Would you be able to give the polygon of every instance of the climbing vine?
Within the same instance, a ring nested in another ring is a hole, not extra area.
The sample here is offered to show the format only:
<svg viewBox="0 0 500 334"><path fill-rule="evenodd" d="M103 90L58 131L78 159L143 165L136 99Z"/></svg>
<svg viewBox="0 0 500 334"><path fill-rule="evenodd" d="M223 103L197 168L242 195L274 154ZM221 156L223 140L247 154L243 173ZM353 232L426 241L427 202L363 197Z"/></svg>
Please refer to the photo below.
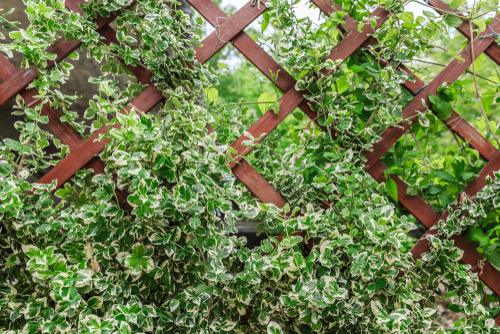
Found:
<svg viewBox="0 0 500 334"><path fill-rule="evenodd" d="M409 231L416 228L416 220L398 205L397 184L391 179L379 186L364 170L367 152L387 128L401 125L404 107L413 96L400 87L410 77L397 66L427 49L437 35L446 36L448 26L459 26L457 15L417 17L404 10L403 1L343 1L344 11L337 11L317 27L308 18L298 19L294 7L299 1L270 0L261 25L262 31L273 30L265 42L282 68L297 80L295 90L308 90L307 101L318 116L311 120L293 111L295 122L287 131L294 141L283 153L279 149L281 136L272 132L255 138L245 130L255 121L255 115L245 102L230 105L219 102L216 86L228 70L214 64L201 65L195 58L203 20L185 15L174 1L89 1L81 5L82 16L67 9L61 0L24 1L31 25L23 31L4 14L0 19L14 42L0 45L0 51L9 57L22 55L22 66L39 74L29 87L37 89L36 103L26 103L19 95L15 114L25 118L16 124L20 139L5 139L0 146L0 212L1 218L0 331L7 333L335 333L445 333L436 325L438 298L453 297L453 311L465 314L453 330L462 333L500 333L493 319L499 313L498 296L487 293L471 266L459 262L463 254L447 238L460 232L468 233L491 263L498 267L498 177L474 199L456 197L434 203L444 208L455 199L465 206L439 225L439 234L429 235L430 250L415 262L407 248ZM41 170L56 165L70 150L41 126L50 120L41 113L44 104L60 110L63 122L67 122L86 138L103 126L114 125L97 139L109 141L99 156L107 164L103 175L83 168L65 185L35 183L31 177ZM63 36L68 41L80 41L88 56L102 63L101 76L89 79L99 87L82 119L71 107L78 96L62 94L59 86L67 81L73 66L64 60L46 69L57 57L46 49ZM378 22L364 9L383 5L390 13L390 19L372 35L380 44L358 50L347 59L322 61L345 37L346 14L355 17L359 29ZM282 207L258 201L232 173L229 164L240 159L230 145L243 134L246 159L289 203ZM418 121L412 128L416 142L439 119L445 119L460 90L454 83L441 88L431 100L437 116L430 110L417 114ZM147 113L130 102L147 87L137 82L127 66L146 67L165 99L156 113ZM258 248L248 249L245 238L237 236L236 222L247 219L259 219L258 232L267 236ZM117 38L120 44L105 44L96 29L96 17L117 15ZM463 167L456 175L461 186L479 171L482 161L464 171L469 154L454 161ZM278 89L256 101L279 115ZM492 10L480 3L469 17L477 24L477 31L485 31L488 22L477 16ZM132 211L126 212L115 191L124 191ZM408 188L409 195L425 192L423 181ZM125 76L129 82L120 87L117 77ZM422 166L405 166L415 174ZM397 174L397 162L386 174ZM398 147L385 156L399 155ZM48 154L51 143L59 150ZM444 171L436 176L449 181ZM275 83L282 71L272 75ZM282 240L275 231L283 231Z"/></svg>

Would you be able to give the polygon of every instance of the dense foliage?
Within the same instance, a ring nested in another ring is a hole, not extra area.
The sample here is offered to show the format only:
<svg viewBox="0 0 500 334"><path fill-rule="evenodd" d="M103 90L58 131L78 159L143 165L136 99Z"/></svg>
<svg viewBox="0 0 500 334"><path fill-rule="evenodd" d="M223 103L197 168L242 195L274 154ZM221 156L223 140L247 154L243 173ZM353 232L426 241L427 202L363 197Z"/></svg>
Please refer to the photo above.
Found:
<svg viewBox="0 0 500 334"><path fill-rule="evenodd" d="M344 37L335 26L344 24L345 12L337 12L316 28L309 19L298 19L292 6L300 1L269 0L261 28L274 30L266 41L280 66L298 80L296 90L309 89L308 101L319 116L313 121L294 111L287 133L294 140L283 149L280 132L261 134L261 143L245 131L257 116L246 104L224 105L216 88L228 70L214 62L205 66L196 61L193 46L200 45L201 18L192 21L171 1L89 1L82 6L84 16L71 13L60 0L25 1L31 25L24 31L6 17L1 20L15 42L0 46L4 54L22 53L24 68L35 67L40 75L30 86L39 90L39 104L27 105L19 96L16 113L26 118L16 124L20 140L6 139L0 147L1 252L0 294L0 331L8 333L251 333L403 333L446 332L435 327L437 300L445 295L454 299L452 310L465 314L454 330L459 333L500 333L492 318L499 312L497 296L490 294L483 303L483 286L470 266L459 263L462 253L447 238L456 233L467 233L483 247L491 262L498 261L498 177L474 199L463 199L462 217L457 210L447 222L440 223L440 233L429 237L432 249L416 262L403 246L415 224L397 205L397 193L391 181L380 187L364 170L363 150L369 150L384 129L402 122L402 109L410 96L400 86L409 76L396 70L399 63L427 50L433 38L460 24L453 15L417 17L405 12L401 1L342 1L343 9L361 23L367 16L366 7L385 6L392 13L389 21L374 33L390 66L380 67L375 49L360 49L347 60L321 61ZM91 170L79 170L70 183L45 185L27 181L33 173L56 164L69 150L40 126L49 120L41 114L41 105L48 103L62 112L63 118L85 136L108 123L118 125L101 137L111 139L99 156L106 164L106 174L94 175ZM99 88L84 116L92 122L90 127L70 108L77 95L64 95L59 90L73 66L63 61L50 70L43 69L56 56L44 50L61 37L82 41L88 56L103 62L101 77L91 79ZM234 161L230 144L241 135L247 135L248 160L290 203L282 208L258 201L232 174L227 161ZM122 63L147 67L167 101L155 115L134 109L129 113L118 112L145 88L132 79L123 87L118 86L117 75L130 75ZM449 105L457 99L456 86L443 87L435 98L438 118L430 111L421 114L413 129L418 139L448 113ZM245 239L236 237L235 222L245 219L260 219L259 231L268 235L259 248L247 249ZM105 46L95 29L96 15L118 14L118 45ZM465 171L466 153L448 165L462 164L462 170L451 176L437 172L429 182L457 180L461 187L481 168L482 160ZM279 113L278 90L259 98L262 109ZM126 192L134 211L126 213L115 196L116 188ZM390 173L396 173L402 142L386 158L396 157ZM418 164L408 165L410 179L422 171ZM476 15L492 9L481 3L472 10ZM455 192L445 204L443 198L432 204L444 208L455 199ZM409 191L425 193L427 184L421 182ZM46 153L51 142L61 149L56 155ZM285 231L281 243L272 232L278 229ZM480 31L486 29L486 22L476 20Z"/></svg>

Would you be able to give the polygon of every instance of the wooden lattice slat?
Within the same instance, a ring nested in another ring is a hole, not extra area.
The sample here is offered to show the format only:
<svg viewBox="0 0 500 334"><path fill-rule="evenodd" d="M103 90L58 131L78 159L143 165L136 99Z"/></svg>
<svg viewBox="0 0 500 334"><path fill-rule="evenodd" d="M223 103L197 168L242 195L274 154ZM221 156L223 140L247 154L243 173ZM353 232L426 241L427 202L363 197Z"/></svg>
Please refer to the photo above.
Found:
<svg viewBox="0 0 500 334"><path fill-rule="evenodd" d="M465 47L456 58L455 58L446 66L444 70L437 75L425 88L421 90L403 111L403 117L409 120L409 123L404 123L403 128L390 128L381 135L382 139L373 145L373 151L366 152L367 162L367 166L371 166L405 133L416 120L416 109L422 112L426 110L422 103L422 98L428 105L432 105L428 98L429 93L435 95L439 87L446 82L454 82L459 76L465 72L472 62L471 49L472 43L474 46L474 60L481 55L490 44L495 40L494 36L476 40ZM500 22L495 20L490 24L493 30L498 30L500 27ZM481 34L481 36L489 35L486 31ZM458 58L464 59L459 61Z"/></svg>
<svg viewBox="0 0 500 334"><path fill-rule="evenodd" d="M260 136L260 141L262 141L270 131L274 128L301 103L306 101L305 95L310 94L306 91L299 92L292 88L279 100L280 106L280 111L278 116L272 110L268 111L256 122L247 130L250 134L256 138ZM339 67L342 63L353 53L369 38L367 34L372 34L374 30L368 25L364 25L362 32L354 30L342 40L339 44L334 47L329 56L324 59L324 61L328 60L337 61ZM236 161L249 153L252 149L246 146L241 145L242 141L250 139L245 136L241 136L231 145L238 153L233 154L233 158L238 157ZM377 26L373 29L378 29L388 18L388 12L378 7L369 17L377 17ZM230 167L235 165L231 162Z"/></svg>
<svg viewBox="0 0 500 334"><path fill-rule="evenodd" d="M456 133L464 140L469 140L472 146L477 149L486 160L493 160L497 152L496 148L482 136L468 123L459 116L453 111L451 117L444 122L452 131ZM453 236L455 246L464 251L463 262L468 264L475 268L477 263L485 260L474 247L473 247L461 236ZM469 196L475 196L479 190L486 185L485 179L486 175L492 176L493 171L500 165L500 161L490 161L480 174L464 191ZM486 262L487 263L481 272L478 272L480 278L497 294L500 289L499 273L490 263ZM442 219L446 219L448 215L447 211L441 216L433 220L437 213L425 203L420 203L416 205L425 211L425 219L418 219L429 228L433 226ZM412 254L417 260L424 253L430 251L429 242L423 237L412 250ZM378 160L375 164L368 172L379 182L383 182L383 172L387 167L380 167L381 160ZM486 49L485 53L499 65L500 49L497 44L491 43ZM464 22L459 29L464 35L470 39L470 30L468 22ZM324 10L328 10L332 8L325 0L313 0L318 6ZM438 0L431 0L433 5L442 8L447 11L451 10L447 5ZM404 203L409 199L401 197L402 193L400 189L404 184L398 183L398 191L399 199L408 209L408 205ZM406 68L403 69L414 78L416 82L421 81ZM415 92L407 85L408 81L403 85L414 94ZM370 45L376 45L376 41L368 41ZM500 325L500 315L496 319L496 323ZM378 177L372 171L379 170ZM406 195L406 188L403 194L407 197L413 197ZM438 233L434 229L432 233Z"/></svg>
<svg viewBox="0 0 500 334"><path fill-rule="evenodd" d="M31 68L27 71L21 69L19 70L0 85L0 108L2 107L16 96L20 92L27 87L29 83L38 77L38 72L35 68ZM66 41L65 38L61 38L46 50L46 52L53 53L57 55L56 59L53 61L48 60L46 69L50 69L54 67L55 64L60 62L68 56L83 44L82 42L70 41ZM99 17L96 21L96 25L100 28L105 26L116 19L117 15L113 15L107 18Z"/></svg>
<svg viewBox="0 0 500 334"><path fill-rule="evenodd" d="M458 134L462 139L471 141L471 146L475 147L485 159L490 160L497 150L469 124L463 120L454 112L451 118L445 121L449 128ZM416 196L410 196L406 195L406 189L407 185L399 178L393 176L398 184L398 190L400 197L400 201L405 202L407 208L412 208L411 212L427 226L432 226L437 220L439 216L435 210L427 205L422 199ZM482 259L479 253L464 240L460 237L455 237L457 246L462 249L466 248L469 255L463 258L464 262L473 265L475 260ZM376 158L376 163L370 168L369 173L380 182L384 182L383 171L388 167ZM416 93L420 88L424 87L424 83L415 80L413 81L408 81L405 85L412 93ZM488 279L486 272L485 271L481 277L497 294L499 290L494 280ZM368 45L378 44L371 38L364 42ZM495 275L499 274L490 264L489 267ZM263 127L269 128L275 124L269 125L263 122ZM402 69L417 79L407 68ZM350 24L352 28L357 26L354 24ZM482 51L474 53L478 56ZM354 22L348 18L347 22ZM208 17L208 15L203 16Z"/></svg>
<svg viewBox="0 0 500 334"><path fill-rule="evenodd" d="M49 129L65 144L69 146L71 154L37 182L42 183L49 183L56 180L57 184L56 189L60 187L80 169L84 166L93 169L95 174L104 174L104 163L96 155L102 150L108 141L93 143L98 136L108 130L107 125L101 128L85 141L68 123L61 122L59 113L50 107L44 106L42 113L50 117ZM163 99L161 92L157 90L151 82L151 74L141 66L134 67L128 65L129 70L138 77L141 82L149 84L148 88L137 97L121 112L130 111L133 105L139 112L147 111ZM258 195L273 201L284 202L283 198L270 186L268 182L249 165L245 162L241 164L241 167L236 169L234 174L245 184L260 185ZM116 33L107 23L97 30L105 38L104 42L108 45L112 43L119 44L116 38ZM14 66L2 56L1 60L6 61L5 66L8 70L2 78L8 86L18 77L13 77L14 73L19 73L23 70L16 71ZM133 209L126 201L126 194L117 189L118 200L130 213ZM78 13L82 13L78 6L83 0L70 0L65 3L69 9L78 8ZM31 92L22 90L21 94L28 103L34 100L33 95L37 95L35 90ZM208 131L214 131L210 127ZM66 52L66 56L71 53Z"/></svg>
<svg viewBox="0 0 500 334"><path fill-rule="evenodd" d="M270 70L275 74L279 68L278 64L254 41L245 33L241 31L232 41L233 45L237 48L271 81ZM427 221L429 225L435 220L438 215L434 210L427 205L423 199L417 196L410 196L406 195L406 188L408 187L398 176L391 176L399 186L398 191L400 200L417 219ZM192 6L200 12L212 25L216 26L218 17L225 15L217 6L210 1L202 0L188 0ZM266 203L272 203L281 208L285 203L281 196L277 197L275 201L270 201L268 197L264 197L269 193L273 193L277 192L270 186L263 190L262 185L251 182L249 183L242 181L259 199ZM294 86L296 81L285 71L281 71L275 84L283 91ZM383 171L388 167L381 162L377 166L385 166L380 169L370 171L371 175L380 182L384 182ZM317 119L317 113L311 110L307 101L303 101L299 106L311 119ZM346 20L346 28L354 31L357 30L357 24L349 15ZM404 83L416 92L424 83L417 83L417 86L413 85L414 81L408 81ZM233 165L233 173L241 179L241 173L237 174L240 164ZM371 36L364 45L378 44ZM329 8L330 10L327 14L333 11L331 5L327 6L325 3L322 9ZM244 44L240 43L240 40L244 40ZM326 128L320 126L325 132Z"/></svg>
<svg viewBox="0 0 500 334"><path fill-rule="evenodd" d="M443 121L448 127L452 131L465 141L469 140L469 145L478 151L482 157L488 160L496 153L497 149L476 130L471 124L466 121L453 110L452 113L448 119ZM411 76L413 80L406 80L403 85L413 96L418 92L425 86L424 82L407 68L404 64L400 64L397 69L406 73ZM334 12L343 10L335 2L331 2L328 0L316 0L312 1L326 14L329 15ZM357 24L349 14L346 19L346 29L343 29L344 32L349 32L350 30L357 29ZM371 37L362 45L366 48L379 44L375 38ZM499 49L498 54L500 57L500 47L492 42L489 48ZM462 29L467 37L469 37L470 33L467 25L466 34L464 29ZM381 65L385 67L387 63L381 60ZM434 114L437 115L437 114L434 110Z"/></svg>
<svg viewBox="0 0 500 334"><path fill-rule="evenodd" d="M229 41L253 63L268 79L280 69L277 63L255 42L242 30L267 9L264 5L259 8L248 3L229 19L211 0L186 0L217 29L202 42L203 46L195 48L198 62L205 63ZM109 126L102 127L86 140L66 123L61 122L57 111L45 105L41 111L50 118L49 129L64 143L70 147L71 153L38 182L45 183L57 180L59 187L76 173L81 167L93 168L98 172L104 172L104 163L96 156L108 141L94 142L99 135L109 130ZM474 40L474 56L470 44L459 54L465 61L452 60L438 76L427 86L402 64L397 68L414 78L405 82L403 86L415 97L403 111L404 118L414 122L416 110L424 111L421 98L429 105L428 93L434 94L444 82L454 82L470 65L483 52L500 66L500 48L494 42L494 36ZM488 163L463 192L472 197L486 185L485 178L500 168L500 152L459 115L453 111L452 116L444 122L450 129L477 150ZM281 70L275 85L285 93L280 100L281 106L279 116L268 110L248 131L255 137L269 133L297 107L301 108L308 117L315 120L318 116L309 106L303 95L308 93L294 90L295 80L286 71ZM325 59L345 61L360 47L369 48L379 43L370 35L389 19L389 12L382 8L378 8L369 16L377 18L377 26L373 29L368 25L364 25L362 32L358 32L358 23L347 14L345 27L339 27L346 35ZM0 108L20 93L27 103L34 101L35 92L24 88L37 77L36 70L17 70L0 54L0 78L4 81L0 86ZM243 159L230 165L234 173L261 201L283 207L287 201ZM403 129L391 128L382 134L382 140L374 144L372 152L363 152L368 159L366 171L379 182L385 182L384 172L388 167L379 159L409 128L411 124L402 123ZM399 201L420 221L429 228L448 217L446 213L441 216L420 197L406 195L407 184L397 176L390 175L397 182ZM141 81L149 86L121 112L130 111L133 105L139 112L146 112L164 98L151 82L151 75L144 68L127 66ZM474 267L483 257L462 236L454 236L455 245L465 252L462 261ZM494 292L500 295L500 273L486 261L483 271L479 276ZM82 44L78 42L67 42L61 39L47 51L57 54L58 63ZM107 25L116 17L104 18L97 19L98 32L105 37L105 42L118 44L114 30ZM329 0L311 0L327 15L343 9ZM423 237L411 251L416 259L429 250L429 242ZM237 149L239 155L244 156L251 150L240 143L247 137L242 136L231 145ZM83 13L79 7L81 0L68 0L65 5L76 13ZM461 26L456 29L471 40L469 22L464 20ZM450 12L449 6L440 0L429 0L431 6ZM494 20L489 24L494 31L499 31L500 21ZM126 194L121 193L120 202L124 203ZM500 326L500 316L495 320ZM489 32L483 32L481 36L487 36ZM307 247L313 247L310 239ZM214 130L207 124L210 133ZM49 62L48 69L55 64ZM435 229L427 233L436 233ZM297 233L305 237L304 232ZM382 61L381 66L388 65Z"/></svg>

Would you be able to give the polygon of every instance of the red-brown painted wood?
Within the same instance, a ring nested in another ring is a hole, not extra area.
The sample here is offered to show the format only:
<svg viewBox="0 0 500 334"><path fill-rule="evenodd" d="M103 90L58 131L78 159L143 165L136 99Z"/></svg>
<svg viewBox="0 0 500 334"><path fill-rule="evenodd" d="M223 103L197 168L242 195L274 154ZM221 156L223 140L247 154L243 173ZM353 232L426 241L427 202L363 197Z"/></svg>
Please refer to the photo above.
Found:
<svg viewBox="0 0 500 334"><path fill-rule="evenodd" d="M261 4L259 10L257 5L252 6L250 1L227 20L225 17L220 17L215 31L202 41L203 46L199 47L195 47L196 55L197 60L201 63L205 63L207 61L238 34L257 18L267 9L265 5Z"/></svg>
<svg viewBox="0 0 500 334"><path fill-rule="evenodd" d="M434 223L439 216L435 209L431 207L419 196L411 196L407 195L407 190L408 186L405 181L404 181L396 175L390 175L389 177L397 183L398 199L403 205L406 208L421 222L426 226L429 227ZM380 183L384 183L387 179L384 177L385 171L388 167L388 166L380 160L367 172L376 180Z"/></svg>
<svg viewBox="0 0 500 334"><path fill-rule="evenodd" d="M381 135L382 139L373 145L373 150L369 152L364 152L367 162L367 169L371 168L375 163L410 127L417 120L416 116L416 110L422 111L426 110L422 103L422 98L427 105L431 105L427 94L436 94L437 90L442 84L447 82L452 83L469 67L472 61L471 54L471 44L469 44L458 54L465 60L461 62L455 58L450 62L440 74L433 79L431 83L424 88L409 104L403 111L403 117L409 121L409 123L405 122L401 124L403 128L398 128L392 127L388 129ZM478 39L473 42L474 48L474 60L494 41L495 37L487 37L489 38ZM500 21L493 20L491 25L494 30L500 29ZM488 35L484 31L482 36Z"/></svg>
<svg viewBox="0 0 500 334"><path fill-rule="evenodd" d="M49 129L63 144L68 146L71 151L76 150L84 141L83 137L68 123L60 120L61 116L57 111L48 105L46 104L42 107L41 114L48 117L49 121L46 125ZM9 75L15 74L17 70L4 56L0 54L0 68L3 69L0 73L0 79L5 80L9 79ZM94 174L104 174L104 163L99 157L95 157L84 166L89 169L93 169ZM36 99L33 97L39 93L34 89L30 89L19 92L26 104L33 103ZM119 201L127 211L131 212L132 208L126 201L127 194L117 188L115 191ZM33 106L38 105L35 102Z"/></svg>
<svg viewBox="0 0 500 334"><path fill-rule="evenodd" d="M469 141L469 145L478 151L482 157L488 160L496 153L497 149L486 139L468 122L460 116L453 110L451 116L446 120L444 122L450 130L457 134L462 140ZM403 85L406 89L414 95L425 85L417 76L404 65L400 64L397 69L405 72L413 78L413 80L406 80ZM343 10L334 2L332 3L328 0L312 0L326 15L330 15L336 11ZM357 24L348 13L346 19L346 29L342 29L348 32L354 29L357 29ZM363 44L364 49L378 44L378 42L375 38L371 37ZM493 42L490 47L494 45L496 50L499 50L498 60L500 57L500 48ZM386 61L380 60L380 64L384 67L388 65ZM434 114L438 114L433 110Z"/></svg>
<svg viewBox="0 0 500 334"><path fill-rule="evenodd" d="M275 84L282 92L287 92L295 86L296 81L286 70L282 69L276 61L266 52L247 34L243 30L233 38L232 42L233 46L237 49L264 75L272 81L271 72L274 74L278 73L278 77ZM210 0L186 0L191 5L210 23L215 27L217 24L217 18L226 17L228 16L214 3ZM313 111L306 100L299 104L299 108L311 119L317 119L317 113ZM314 120L317 126L321 127L318 120ZM310 94L307 90L304 94Z"/></svg>
<svg viewBox="0 0 500 334"><path fill-rule="evenodd" d="M10 76L14 75L17 71L16 67L1 53L0 54L0 78L3 81L7 80Z"/></svg>
<svg viewBox="0 0 500 334"><path fill-rule="evenodd" d="M232 170L233 174L263 203L270 203L275 205L280 209L284 207L287 203L285 199L254 169L249 165L247 161L241 160Z"/></svg>
<svg viewBox="0 0 500 334"><path fill-rule="evenodd" d="M49 183L57 179L57 188L61 186L77 172L80 168L86 164L96 155L101 151L110 140L106 139L100 141L96 141L100 135L105 133L112 128L118 128L118 125L109 126L105 125L96 131L64 159L38 181L40 183ZM151 85L122 110L119 112L124 113L129 112L134 105L137 113L141 113L150 109L163 98L161 92L157 90L154 85Z"/></svg>
<svg viewBox="0 0 500 334"><path fill-rule="evenodd" d="M500 66L500 47L496 43L492 43L485 51L485 54L491 58L496 64ZM429 5L435 7L444 11L451 12L452 10L449 5L440 0L429 0ZM470 40L470 30L469 21L465 21L456 29L464 36ZM459 15L464 15L456 10L452 13ZM436 10L440 15L446 15L446 13ZM486 30L489 35L492 31L487 28Z"/></svg>
<svg viewBox="0 0 500 334"><path fill-rule="evenodd" d="M12 75L0 85L0 108L2 108L19 94L23 90L24 90L29 83L38 77L37 69L33 68L27 71L20 70ZM23 83L26 82L26 84Z"/></svg>
<svg viewBox="0 0 500 334"><path fill-rule="evenodd" d="M0 84L0 108L12 100L21 91L27 87L29 83L38 77L38 73L35 67L28 70L22 69L19 70L7 80ZM56 54L57 56L55 61L47 61L47 65L46 69L50 69L54 67L55 64L60 62L79 47L81 46L82 42L70 41L66 41L65 38L61 38L47 49L47 52ZM97 27L100 28L107 25L115 19L116 15L105 18L99 17L96 22Z"/></svg>

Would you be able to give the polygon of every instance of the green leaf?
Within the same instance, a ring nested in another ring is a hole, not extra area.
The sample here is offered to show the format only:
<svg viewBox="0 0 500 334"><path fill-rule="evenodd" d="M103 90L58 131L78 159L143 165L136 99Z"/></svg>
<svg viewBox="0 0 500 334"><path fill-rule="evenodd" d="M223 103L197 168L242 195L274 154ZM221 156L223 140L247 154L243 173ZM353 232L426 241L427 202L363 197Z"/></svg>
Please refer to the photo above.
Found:
<svg viewBox="0 0 500 334"><path fill-rule="evenodd" d="M145 254L145 247L140 243L136 243L132 248L132 254L136 255L140 258L141 257Z"/></svg>
<svg viewBox="0 0 500 334"><path fill-rule="evenodd" d="M272 94L268 92L265 92L261 94L258 99L259 105L258 105L261 112L264 113L273 106L274 101L276 101L276 95ZM265 102L269 102L270 103L265 103Z"/></svg>
<svg viewBox="0 0 500 334"><path fill-rule="evenodd" d="M409 186L406 191L407 195L412 196L416 196L418 194L419 188L414 186Z"/></svg>
<svg viewBox="0 0 500 334"><path fill-rule="evenodd" d="M424 308L421 313L423 317L429 317L436 312L436 310L431 308Z"/></svg>
<svg viewBox="0 0 500 334"><path fill-rule="evenodd" d="M176 310L179 306L180 304L178 300L174 299L170 302L170 311L172 312Z"/></svg>
<svg viewBox="0 0 500 334"><path fill-rule="evenodd" d="M302 241L302 237L298 236L292 236L288 237L284 237L281 243L279 244L283 247L287 247L285 248L291 247L301 242Z"/></svg>
<svg viewBox="0 0 500 334"><path fill-rule="evenodd" d="M206 93L208 98L210 102L216 102L218 99L218 90L216 88L212 87L208 89Z"/></svg>
<svg viewBox="0 0 500 334"><path fill-rule="evenodd" d="M462 19L459 18L455 16L451 15L447 15L444 21L448 26L453 27L455 28L460 26L462 23Z"/></svg>
<svg viewBox="0 0 500 334"><path fill-rule="evenodd" d="M454 10L460 7L460 5L466 0L452 0L450 3L450 8Z"/></svg>
<svg viewBox="0 0 500 334"><path fill-rule="evenodd" d="M269 13L265 12L264 12L262 16L263 16L263 21L261 23L261 32L263 33L269 25L270 17Z"/></svg>
<svg viewBox="0 0 500 334"><path fill-rule="evenodd" d="M5 138L7 139L4 139L4 144L10 149L14 151L21 151L23 147L20 142L17 141L9 138Z"/></svg>
<svg viewBox="0 0 500 334"><path fill-rule="evenodd" d="M172 97L172 101L175 106L180 109L182 109L182 105L176 97Z"/></svg>
<svg viewBox="0 0 500 334"><path fill-rule="evenodd" d="M364 22L360 22L359 24L358 22L358 26L357 30L359 33L363 33L363 28L365 24Z"/></svg>
<svg viewBox="0 0 500 334"><path fill-rule="evenodd" d="M10 32L9 35L12 39L20 39L22 35L21 32L22 31L13 31L15 32Z"/></svg>
<svg viewBox="0 0 500 334"><path fill-rule="evenodd" d="M382 288L383 288L387 285L388 281L386 278L380 278L378 279L377 279L376 283L377 287Z"/></svg>
<svg viewBox="0 0 500 334"><path fill-rule="evenodd" d="M279 101L275 101L272 106L271 108L277 116L278 114L279 116L280 108L280 103Z"/></svg>
<svg viewBox="0 0 500 334"><path fill-rule="evenodd" d="M393 179L390 178L386 180L385 185L386 189L388 193L392 198L393 200L397 202L398 200L397 184L396 183Z"/></svg>
<svg viewBox="0 0 500 334"><path fill-rule="evenodd" d="M274 248L272 244L267 240L263 240L262 245L262 250L263 252L268 254L273 252Z"/></svg>
<svg viewBox="0 0 500 334"><path fill-rule="evenodd" d="M103 297L97 296L90 298L87 303L88 307L92 309L97 309L101 308L101 307L103 303Z"/></svg>
<svg viewBox="0 0 500 334"><path fill-rule="evenodd" d="M99 234L101 230L101 226L99 222L94 222L89 225L87 229L87 237L90 237L88 238L95 236Z"/></svg>
<svg viewBox="0 0 500 334"><path fill-rule="evenodd" d="M13 169L12 169L11 165L6 162L1 162L0 165L0 174L5 175L7 175L11 173Z"/></svg>
<svg viewBox="0 0 500 334"><path fill-rule="evenodd" d="M414 22L414 16L412 12L404 12L401 16L401 20L406 23L411 24Z"/></svg>
<svg viewBox="0 0 500 334"><path fill-rule="evenodd" d="M284 207L283 206L283 211L286 215L289 211L290 212L291 209L289 203L286 203Z"/></svg>
<svg viewBox="0 0 500 334"><path fill-rule="evenodd" d="M483 95L488 95L490 96L481 97L481 102L486 113L489 116L491 112L491 107L494 101L495 96L495 92L491 90L489 90Z"/></svg>
<svg viewBox="0 0 500 334"><path fill-rule="evenodd" d="M200 183L197 183L193 185L192 188L195 192L200 193L204 193L205 191L205 187L204 185Z"/></svg>
<svg viewBox="0 0 500 334"><path fill-rule="evenodd" d="M183 183L179 189L179 194L184 201L190 201L192 198L192 192L191 187Z"/></svg>
<svg viewBox="0 0 500 334"><path fill-rule="evenodd" d="M189 225L194 229L195 229L199 226L201 226L201 222L199 218L195 217L191 217L189 220Z"/></svg>
<svg viewBox="0 0 500 334"><path fill-rule="evenodd" d="M280 325L277 323L273 321L270 321L267 328L267 334L283 334L283 331Z"/></svg>
<svg viewBox="0 0 500 334"><path fill-rule="evenodd" d="M435 175L447 181L452 183L456 182L456 179L450 174L446 172L441 170L442 171L438 171L434 174L437 174Z"/></svg>
<svg viewBox="0 0 500 334"><path fill-rule="evenodd" d="M478 241L482 247L488 246L490 242L490 241L489 237L484 235L482 230L478 228L473 227L472 226L470 230L469 237L474 241Z"/></svg>
<svg viewBox="0 0 500 334"><path fill-rule="evenodd" d="M500 270L500 253L496 252L492 252L488 253L485 253L483 254L484 256L496 269Z"/></svg>
<svg viewBox="0 0 500 334"><path fill-rule="evenodd" d="M75 51L73 52L69 55L69 58L76 60L80 59L79 58L79 54Z"/></svg>
<svg viewBox="0 0 500 334"><path fill-rule="evenodd" d="M426 192L432 195L436 195L442 193L446 190L446 188L440 185L432 185L426 188L425 189Z"/></svg>
<svg viewBox="0 0 500 334"><path fill-rule="evenodd" d="M451 115L452 111L452 107L450 103L442 98L440 93L439 95L434 96L430 94L428 96L430 101L431 101L433 109L435 110L439 119L444 120L448 119Z"/></svg>

